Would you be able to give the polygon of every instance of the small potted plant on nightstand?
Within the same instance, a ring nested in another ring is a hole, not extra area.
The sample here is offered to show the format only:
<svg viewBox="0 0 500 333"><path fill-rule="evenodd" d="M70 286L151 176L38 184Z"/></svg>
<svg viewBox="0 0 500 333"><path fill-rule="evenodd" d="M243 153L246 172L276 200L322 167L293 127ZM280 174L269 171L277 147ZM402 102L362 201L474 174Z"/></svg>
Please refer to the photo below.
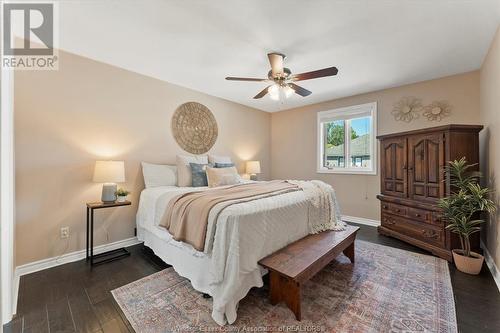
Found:
<svg viewBox="0 0 500 333"><path fill-rule="evenodd" d="M130 192L122 188L119 188L115 193L117 197L117 202L125 202L127 197L130 193Z"/></svg>
<svg viewBox="0 0 500 333"><path fill-rule="evenodd" d="M467 164L466 158L461 158L460 160L450 161L446 170L450 175L451 194L447 197L440 199L438 205L442 210L444 219L448 221L447 229L459 235L462 249L453 249L452 253L456 267L461 271L470 274L478 274L481 269L485 257L470 250L470 236L475 233L480 231L480 224L485 221L479 218L481 213L493 213L496 209L496 205L489 197L492 191L479 185L480 173L468 170L475 164Z"/></svg>

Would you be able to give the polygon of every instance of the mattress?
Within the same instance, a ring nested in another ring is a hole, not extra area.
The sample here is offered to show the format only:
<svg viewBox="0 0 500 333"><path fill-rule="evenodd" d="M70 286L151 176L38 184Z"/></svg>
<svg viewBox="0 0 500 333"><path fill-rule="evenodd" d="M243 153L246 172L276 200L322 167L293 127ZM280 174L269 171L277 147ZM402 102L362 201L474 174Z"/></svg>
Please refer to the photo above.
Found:
<svg viewBox="0 0 500 333"><path fill-rule="evenodd" d="M262 258L307 235L308 231L308 215L309 203L302 191L298 191L231 205L214 215L210 213L205 251L196 251L191 245L173 240L166 229L158 226L169 200L178 194L196 190L205 190L209 188L175 187L171 186L145 189L141 193L137 217L138 237L163 260L174 267L178 274L189 279L196 290L210 294L213 298L213 306L212 317L219 325L236 321L238 303L252 287L259 287L263 285L262 276L265 271L256 263Z"/></svg>

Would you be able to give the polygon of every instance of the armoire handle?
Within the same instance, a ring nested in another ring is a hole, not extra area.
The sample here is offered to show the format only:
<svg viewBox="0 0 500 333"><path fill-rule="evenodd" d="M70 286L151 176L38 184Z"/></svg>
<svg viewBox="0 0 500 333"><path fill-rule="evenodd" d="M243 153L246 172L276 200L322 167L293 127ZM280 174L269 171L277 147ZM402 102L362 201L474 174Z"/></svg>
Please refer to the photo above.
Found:
<svg viewBox="0 0 500 333"><path fill-rule="evenodd" d="M428 238L437 239L439 238L437 237L439 237L437 232L433 230L422 230L423 237L424 236Z"/></svg>

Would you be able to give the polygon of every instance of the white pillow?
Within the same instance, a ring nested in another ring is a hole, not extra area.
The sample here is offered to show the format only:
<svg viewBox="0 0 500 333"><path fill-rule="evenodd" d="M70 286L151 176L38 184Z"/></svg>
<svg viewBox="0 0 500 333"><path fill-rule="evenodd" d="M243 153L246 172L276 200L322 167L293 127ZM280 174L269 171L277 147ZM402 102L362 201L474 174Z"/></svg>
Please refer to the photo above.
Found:
<svg viewBox="0 0 500 333"><path fill-rule="evenodd" d="M177 167L173 165L152 164L150 163L142 162L142 168L145 186L147 188L163 186L177 186Z"/></svg>
<svg viewBox="0 0 500 333"><path fill-rule="evenodd" d="M189 163L208 164L208 157L205 155L194 156L182 155L177 155L176 159L178 183L178 187L192 187L192 175L191 168Z"/></svg>
<svg viewBox="0 0 500 333"><path fill-rule="evenodd" d="M209 155L208 154L208 159L209 163L213 164L217 163L224 164L228 164L233 163L231 159L231 157L227 156Z"/></svg>

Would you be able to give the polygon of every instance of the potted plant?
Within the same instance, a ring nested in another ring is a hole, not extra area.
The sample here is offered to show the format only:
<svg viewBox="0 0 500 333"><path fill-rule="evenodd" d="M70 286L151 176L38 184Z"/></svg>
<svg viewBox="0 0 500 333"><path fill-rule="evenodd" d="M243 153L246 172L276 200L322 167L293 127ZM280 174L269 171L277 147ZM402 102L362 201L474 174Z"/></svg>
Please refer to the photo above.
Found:
<svg viewBox="0 0 500 333"><path fill-rule="evenodd" d="M459 160L450 161L446 169L450 176L451 194L447 197L440 199L438 205L442 210L443 218L448 222L447 229L454 233L458 234L461 244L462 249L453 249L452 254L456 267L461 271L470 274L478 274L480 271L485 257L470 250L470 236L475 233L480 231L480 224L484 222L480 217L480 213L493 213L496 209L496 204L488 198L492 192L490 189L480 186L479 181L482 173L470 170L476 164L468 164L464 157Z"/></svg>
<svg viewBox="0 0 500 333"><path fill-rule="evenodd" d="M117 197L117 202L122 202L126 201L127 196L131 193L130 192L122 188L119 188L115 193L115 194Z"/></svg>

